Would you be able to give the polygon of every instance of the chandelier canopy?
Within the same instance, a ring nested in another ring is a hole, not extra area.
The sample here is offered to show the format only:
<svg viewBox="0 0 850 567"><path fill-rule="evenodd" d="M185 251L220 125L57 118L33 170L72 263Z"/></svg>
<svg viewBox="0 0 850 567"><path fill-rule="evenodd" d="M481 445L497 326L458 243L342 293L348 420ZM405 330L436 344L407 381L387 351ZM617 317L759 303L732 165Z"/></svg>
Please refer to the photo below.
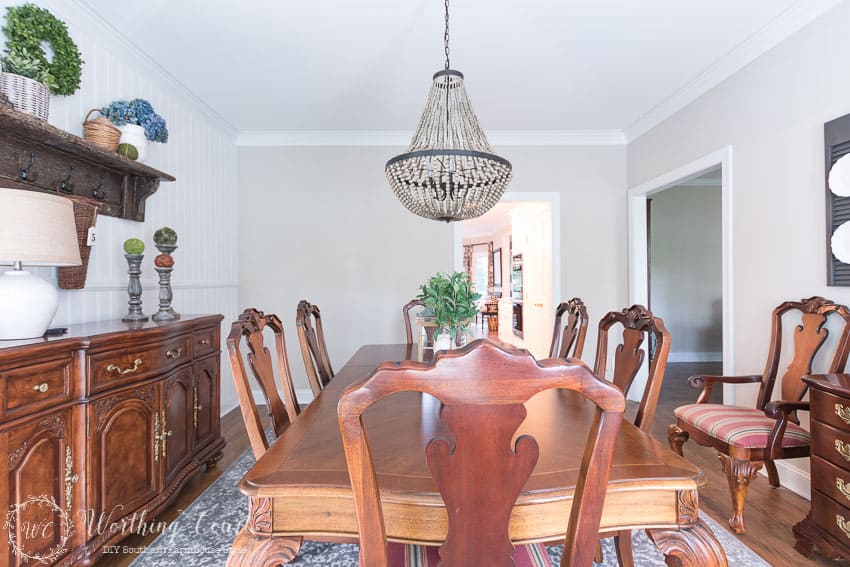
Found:
<svg viewBox="0 0 850 567"><path fill-rule="evenodd" d="M448 41L448 0L445 1L445 69L435 73L426 106L407 152L394 157L387 162L385 169L386 176L397 198L408 210L422 217L449 222L478 217L494 206L500 199L512 177L512 167L509 161L494 153L473 111L464 86L464 74L450 68Z"/></svg>

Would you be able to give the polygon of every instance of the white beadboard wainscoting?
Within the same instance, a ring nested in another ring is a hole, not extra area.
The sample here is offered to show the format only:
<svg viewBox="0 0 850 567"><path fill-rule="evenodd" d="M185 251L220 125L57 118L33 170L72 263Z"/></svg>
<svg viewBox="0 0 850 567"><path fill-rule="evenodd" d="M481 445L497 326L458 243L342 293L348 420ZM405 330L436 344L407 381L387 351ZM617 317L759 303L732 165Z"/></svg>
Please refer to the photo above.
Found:
<svg viewBox="0 0 850 567"><path fill-rule="evenodd" d="M38 0L37 4L65 22L84 59L81 88L71 97L51 97L50 124L80 136L85 113L119 99L145 98L167 122L170 137L167 144L150 143L146 163L177 178L176 182L162 183L156 193L147 199L145 223L100 216L97 220L97 242L92 248L86 288L78 291L60 291L60 307L52 326L118 318L127 312L127 264L123 255L123 241L134 236L145 241L146 250L142 271L144 312L150 316L157 310L158 296L153 260L157 254L152 237L156 229L168 225L178 232L178 248L174 254L174 308L181 313L223 313L222 341L231 322L238 313L237 210L235 129L173 77L104 21L83 0ZM222 412L238 404L229 367L223 355L221 368ZM0 0L0 13L5 14L5 8L21 2ZM37 270L43 277L55 278L55 269Z"/></svg>

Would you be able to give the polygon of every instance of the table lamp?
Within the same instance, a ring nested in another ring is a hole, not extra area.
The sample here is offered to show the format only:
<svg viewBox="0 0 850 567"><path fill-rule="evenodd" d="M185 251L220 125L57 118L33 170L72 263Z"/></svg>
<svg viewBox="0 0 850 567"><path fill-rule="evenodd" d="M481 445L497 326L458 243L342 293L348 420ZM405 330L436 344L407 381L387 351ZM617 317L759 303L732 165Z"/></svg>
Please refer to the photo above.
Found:
<svg viewBox="0 0 850 567"><path fill-rule="evenodd" d="M39 337L45 333L58 308L58 291L54 285L27 271L23 270L22 266L75 266L81 264L76 232L72 201L62 197L26 190L0 188L0 264L12 264L13 268L0 276L0 340L21 339Z"/></svg>

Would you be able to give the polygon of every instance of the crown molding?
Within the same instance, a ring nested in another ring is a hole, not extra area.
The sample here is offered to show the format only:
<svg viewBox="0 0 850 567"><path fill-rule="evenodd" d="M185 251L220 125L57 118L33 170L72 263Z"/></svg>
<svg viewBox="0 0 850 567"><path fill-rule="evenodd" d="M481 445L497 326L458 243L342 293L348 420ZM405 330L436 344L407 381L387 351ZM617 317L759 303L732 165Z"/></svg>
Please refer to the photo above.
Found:
<svg viewBox="0 0 850 567"><path fill-rule="evenodd" d="M396 131L242 131L237 137L237 146L250 147L275 146L392 146L407 147L412 137L412 132ZM618 146L626 144L626 137L622 131L608 130L555 130L551 131L491 131L487 133L490 143L495 146Z"/></svg>
<svg viewBox="0 0 850 567"><path fill-rule="evenodd" d="M669 97L654 107L625 129L626 142L630 143L679 111L765 53L840 3L844 0L799 0L759 30L716 61L704 71Z"/></svg>

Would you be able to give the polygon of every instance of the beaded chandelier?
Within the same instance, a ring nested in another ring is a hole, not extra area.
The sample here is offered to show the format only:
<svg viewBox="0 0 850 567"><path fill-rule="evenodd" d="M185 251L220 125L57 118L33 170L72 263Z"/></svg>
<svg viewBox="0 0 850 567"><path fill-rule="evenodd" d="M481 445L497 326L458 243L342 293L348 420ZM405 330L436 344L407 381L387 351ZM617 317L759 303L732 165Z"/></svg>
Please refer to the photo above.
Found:
<svg viewBox="0 0 850 567"><path fill-rule="evenodd" d="M448 0L445 0L445 69L434 74L427 103L407 153L393 157L386 164L385 173L395 195L408 210L422 217L449 222L475 218L485 213L499 201L512 177L512 167L509 161L494 154L473 111L464 86L464 74L449 67L449 27Z"/></svg>

